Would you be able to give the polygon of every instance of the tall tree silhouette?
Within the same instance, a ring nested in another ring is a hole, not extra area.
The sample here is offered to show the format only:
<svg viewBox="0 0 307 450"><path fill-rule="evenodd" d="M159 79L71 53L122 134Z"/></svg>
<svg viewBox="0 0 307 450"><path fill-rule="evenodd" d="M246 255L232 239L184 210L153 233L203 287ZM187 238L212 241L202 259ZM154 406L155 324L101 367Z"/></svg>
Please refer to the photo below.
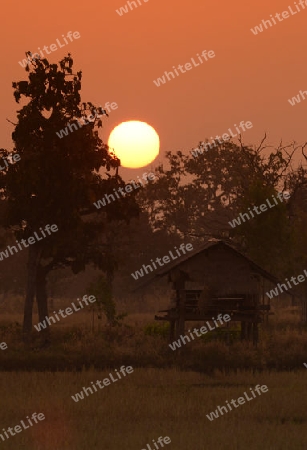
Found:
<svg viewBox="0 0 307 450"><path fill-rule="evenodd" d="M27 288L25 301L23 330L26 337L32 329L32 308L35 295L38 303L39 321L48 316L46 286L46 274L54 268L70 265L75 274L81 270L90 262L105 270L112 270L105 257L100 237L103 233L106 219L126 219L137 214L137 206L131 197L122 199L121 204L125 203L125 208L106 207L103 214L98 215L93 205L94 201L101 197L112 188L125 184L117 172L120 162L99 137L97 128L102 127L102 122L95 112L104 113L89 102L81 104L80 96L82 72L73 73L73 61L69 53L59 64L50 64L47 59L33 61L25 70L29 72L28 81L13 82L15 100L19 103L21 98L30 100L18 112L18 122L12 135L15 146L13 151L20 155L20 162L11 164L0 179L0 185L4 190L3 198L7 203L6 226L15 227L17 238L28 237L47 224L57 224L59 231L28 247ZM77 118L86 117L90 114L88 124L77 129L60 140L56 132L64 128ZM98 172L103 166L106 170L107 177L103 179ZM115 170L115 175L111 176L110 170Z"/></svg>

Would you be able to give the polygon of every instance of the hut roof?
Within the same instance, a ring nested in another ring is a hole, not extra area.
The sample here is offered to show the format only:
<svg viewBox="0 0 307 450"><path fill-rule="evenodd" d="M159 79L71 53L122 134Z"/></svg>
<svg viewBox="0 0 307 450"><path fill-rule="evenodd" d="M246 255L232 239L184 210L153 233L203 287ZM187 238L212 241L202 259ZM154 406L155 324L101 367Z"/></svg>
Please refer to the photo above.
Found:
<svg viewBox="0 0 307 450"><path fill-rule="evenodd" d="M160 269L155 271L155 275L154 275L140 283L138 285L133 291L135 291L154 281L158 277L162 277L168 274L173 268L178 267L187 261L205 251L211 248L216 247L216 248L221 247L227 248L230 251L244 259L248 262L255 272L259 273L264 278L276 284L281 281L276 277L261 267L233 246L223 240L211 239L206 243L200 246L196 249L191 251L180 259L180 261L167 264L167 267ZM297 295L290 290L284 292L295 296Z"/></svg>

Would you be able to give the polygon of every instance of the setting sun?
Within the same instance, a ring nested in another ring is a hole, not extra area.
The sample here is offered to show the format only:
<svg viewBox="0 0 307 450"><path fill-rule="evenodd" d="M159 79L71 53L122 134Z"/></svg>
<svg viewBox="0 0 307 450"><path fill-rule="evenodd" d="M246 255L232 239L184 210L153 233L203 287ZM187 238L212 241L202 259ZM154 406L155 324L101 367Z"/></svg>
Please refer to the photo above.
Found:
<svg viewBox="0 0 307 450"><path fill-rule="evenodd" d="M138 121L130 121L124 122L114 128L109 137L108 144L109 146L120 160L123 167L132 168L137 168L145 166L152 162L156 158L159 153L159 148L160 144L158 135L154 128L144 122Z"/></svg>

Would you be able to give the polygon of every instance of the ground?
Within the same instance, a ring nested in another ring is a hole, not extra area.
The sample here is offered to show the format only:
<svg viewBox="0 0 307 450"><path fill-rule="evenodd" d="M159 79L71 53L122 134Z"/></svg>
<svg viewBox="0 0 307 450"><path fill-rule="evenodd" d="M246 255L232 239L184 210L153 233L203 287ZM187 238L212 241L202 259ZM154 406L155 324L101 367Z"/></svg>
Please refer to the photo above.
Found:
<svg viewBox="0 0 307 450"><path fill-rule="evenodd" d="M164 447L171 450L204 450L208 449L227 450L305 450L307 445L305 393L307 385L307 372L287 373L268 373L254 374L246 372L230 376L217 373L210 377L193 372L184 372L173 369L168 370L150 369L135 369L132 374L75 403L71 397L97 379L102 380L110 371L87 371L76 373L0 373L2 407L0 414L0 423L3 428L13 427L34 412L43 412L47 419L0 443L6 450L117 450L123 448L127 450L147 449L146 444L168 435L172 442ZM267 384L268 392L211 422L205 416L217 407L240 396L248 389L257 384Z"/></svg>
<svg viewBox="0 0 307 450"><path fill-rule="evenodd" d="M21 432L0 441L1 448L9 450L119 450L156 450L151 441L167 436L171 439L171 443L163 446L168 450L302 450L307 448L306 413L307 370L302 363L307 362L307 327L301 323L297 308L278 311L261 330L258 348L246 343L241 343L235 331L230 345L218 333L187 343L181 351L173 351L168 347L167 330L164 324L153 321L153 314L129 314L118 327L110 328L96 319L92 330L92 314L84 311L69 317L51 327L51 346L42 346L41 333L33 332L33 343L27 347L21 341L22 312L2 314L0 325L0 342L5 341L9 348L0 351L0 388L1 394L0 435L9 427L13 428L35 412L44 414L46 419ZM258 384L268 386L268 392L211 421L206 416L228 401L235 400ZM122 366L133 366L133 373L76 402L71 398L97 380L102 380Z"/></svg>

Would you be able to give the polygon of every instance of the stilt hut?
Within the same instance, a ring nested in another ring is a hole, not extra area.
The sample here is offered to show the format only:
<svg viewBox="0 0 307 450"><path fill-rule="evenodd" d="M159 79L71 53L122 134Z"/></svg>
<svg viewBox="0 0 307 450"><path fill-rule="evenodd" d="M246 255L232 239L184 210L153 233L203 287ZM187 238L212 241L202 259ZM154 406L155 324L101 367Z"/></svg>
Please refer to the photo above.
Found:
<svg viewBox="0 0 307 450"><path fill-rule="evenodd" d="M208 321L220 314L227 314L231 316L232 322L241 322L241 339L251 340L255 345L258 341L258 325L266 319L270 313L270 300L264 293L276 286L279 280L245 256L231 245L222 241L212 240L196 250L190 252L174 263L168 264L162 269L156 272L156 276L168 276L168 280L172 286L173 293L172 297L173 303L170 308L159 312L165 315L156 315L155 320L170 321L170 340L176 339L185 332L185 322L192 321Z"/></svg>

